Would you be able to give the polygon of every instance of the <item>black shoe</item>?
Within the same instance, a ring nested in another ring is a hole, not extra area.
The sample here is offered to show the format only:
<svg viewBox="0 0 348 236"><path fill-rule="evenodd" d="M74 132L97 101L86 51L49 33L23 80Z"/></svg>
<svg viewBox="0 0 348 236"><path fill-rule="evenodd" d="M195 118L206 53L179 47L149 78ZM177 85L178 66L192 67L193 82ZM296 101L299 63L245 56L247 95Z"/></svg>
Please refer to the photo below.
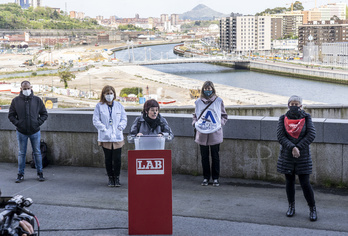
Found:
<svg viewBox="0 0 348 236"><path fill-rule="evenodd" d="M116 176L115 181L115 185L114 186L116 187L120 187L121 185L119 180L119 176Z"/></svg>
<svg viewBox="0 0 348 236"><path fill-rule="evenodd" d="M291 217L294 216L295 212L295 202L291 202L293 203L289 203L289 207L287 212L286 213L287 217Z"/></svg>
<svg viewBox="0 0 348 236"><path fill-rule="evenodd" d="M18 174L17 178L15 182L18 183L22 182L24 179L24 175L22 174Z"/></svg>
<svg viewBox="0 0 348 236"><path fill-rule="evenodd" d="M40 182L45 181L45 177L44 179L43 174L44 173L40 172L36 175L38 175L38 179Z"/></svg>
<svg viewBox="0 0 348 236"><path fill-rule="evenodd" d="M317 219L317 215L316 206L312 206L314 207L310 207L310 214L309 215L310 221L316 221Z"/></svg>
<svg viewBox="0 0 348 236"><path fill-rule="evenodd" d="M114 187L115 185L115 177L113 176L109 176L108 185L110 187Z"/></svg>

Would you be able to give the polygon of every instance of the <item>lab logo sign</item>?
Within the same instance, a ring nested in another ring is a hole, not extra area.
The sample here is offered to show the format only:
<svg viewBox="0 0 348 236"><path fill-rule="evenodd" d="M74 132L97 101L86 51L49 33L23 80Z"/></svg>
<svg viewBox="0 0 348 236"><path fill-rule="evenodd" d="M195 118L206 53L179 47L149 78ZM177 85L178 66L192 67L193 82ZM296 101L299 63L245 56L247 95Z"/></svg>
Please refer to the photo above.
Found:
<svg viewBox="0 0 348 236"><path fill-rule="evenodd" d="M148 158L144 159L136 159L136 174L139 175L163 175L164 173L164 159L162 158L150 159L152 158Z"/></svg>

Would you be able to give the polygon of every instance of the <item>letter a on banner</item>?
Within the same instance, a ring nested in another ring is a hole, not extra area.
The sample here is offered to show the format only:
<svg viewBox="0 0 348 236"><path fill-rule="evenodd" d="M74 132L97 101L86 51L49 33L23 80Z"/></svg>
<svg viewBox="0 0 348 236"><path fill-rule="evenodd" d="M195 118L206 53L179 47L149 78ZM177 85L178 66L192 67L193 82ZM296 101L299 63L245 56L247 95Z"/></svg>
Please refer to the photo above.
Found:
<svg viewBox="0 0 348 236"><path fill-rule="evenodd" d="M211 111L208 111L205 116L205 118L203 122L201 123L206 123L207 118L210 117L212 121L212 123L214 123L215 125L216 122L213 115Z"/></svg>

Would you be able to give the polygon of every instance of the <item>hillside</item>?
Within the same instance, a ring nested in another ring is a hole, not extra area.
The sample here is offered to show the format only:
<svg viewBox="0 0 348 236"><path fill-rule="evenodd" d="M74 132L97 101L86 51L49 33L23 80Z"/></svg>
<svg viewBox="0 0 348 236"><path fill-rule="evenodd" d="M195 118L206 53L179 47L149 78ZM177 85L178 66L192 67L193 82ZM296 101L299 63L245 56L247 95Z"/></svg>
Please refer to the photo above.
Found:
<svg viewBox="0 0 348 236"><path fill-rule="evenodd" d="M7 4L0 4L0 28L3 29L97 29L102 27L98 25L96 21L91 19L83 21L80 21L76 19L72 19L68 16L61 14L54 10L50 8L38 7L34 9L31 7L28 9L22 9L19 5L12 3Z"/></svg>
<svg viewBox="0 0 348 236"><path fill-rule="evenodd" d="M190 11L184 13L180 15L180 18L184 20L188 19L195 20L213 20L215 16L215 18L223 17L227 17L228 15L216 11L210 8L203 4L200 4L198 5Z"/></svg>

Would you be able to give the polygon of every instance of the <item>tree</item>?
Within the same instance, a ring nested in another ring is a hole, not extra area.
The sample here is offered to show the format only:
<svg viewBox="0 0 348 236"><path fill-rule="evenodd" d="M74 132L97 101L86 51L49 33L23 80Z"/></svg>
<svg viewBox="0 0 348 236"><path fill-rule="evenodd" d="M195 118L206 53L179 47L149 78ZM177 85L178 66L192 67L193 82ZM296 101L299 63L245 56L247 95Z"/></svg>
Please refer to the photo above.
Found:
<svg viewBox="0 0 348 236"><path fill-rule="evenodd" d="M303 11L304 9L304 8L302 4L302 2L298 1L296 1L293 5L293 10L296 11L300 11L298 10Z"/></svg>
<svg viewBox="0 0 348 236"><path fill-rule="evenodd" d="M73 74L69 69L71 68L69 67L64 68L63 66L62 70L60 70L58 71L58 75L60 78L61 79L60 82L64 82L65 89L68 88L68 81L72 81L71 80L76 78L75 74Z"/></svg>

